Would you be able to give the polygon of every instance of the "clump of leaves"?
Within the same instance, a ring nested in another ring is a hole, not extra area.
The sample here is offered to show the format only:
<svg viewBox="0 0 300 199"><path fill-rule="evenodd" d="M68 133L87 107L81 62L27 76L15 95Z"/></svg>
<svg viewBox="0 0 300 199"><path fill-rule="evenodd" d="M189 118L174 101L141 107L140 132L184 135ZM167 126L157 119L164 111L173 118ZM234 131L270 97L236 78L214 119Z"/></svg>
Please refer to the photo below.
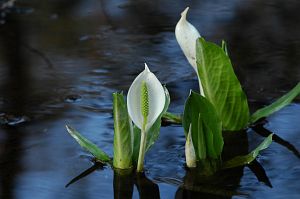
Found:
<svg viewBox="0 0 300 199"><path fill-rule="evenodd" d="M161 100L157 100L157 95L153 95L149 99L156 100L154 104L160 104L162 112L159 111L157 119L150 122L151 126L147 126L150 107L148 102L148 86L153 85L142 83L141 90L137 89L131 97L135 103L128 103L135 106L139 102L145 102L135 110L131 111L132 107L125 103L124 97L122 93L113 93L113 100L114 126L114 157L110 158L107 154L81 135L75 130L67 126L68 131L82 147L88 151L99 161L106 164L110 164L114 169L130 169L138 166L138 171L142 170L143 163L138 164L140 154L144 155L150 148L158 138L162 117L165 121L169 121L182 124L183 126L186 138L186 160L188 167L201 167L204 175L211 175L221 169L225 169L239 166L251 163L258 155L260 151L266 149L272 142L272 138L273 134L271 134L255 149L247 155L234 157L234 158L225 162L222 161L222 155L224 143L222 133L223 130L230 131L238 131L247 128L260 119L268 116L289 104L300 92L300 82L289 92L270 105L258 110L250 116L247 98L238 79L235 74L228 53L226 42L222 41L222 46L206 41L201 37L199 33L190 23L186 21L187 8L182 14L182 16L176 27L176 36L177 40L188 60L196 71L199 83L200 95L192 90L185 104L184 112L182 117L166 112L170 103L170 98L167 89L164 87L165 95L165 105ZM128 108L130 113L137 113L133 124L128 113ZM141 98L137 98L137 93L141 91ZM145 72L151 73L146 65ZM155 87L149 90L155 94ZM141 108L142 111L141 116L137 116ZM149 130L150 133L145 133L145 129ZM136 88L140 86L135 84Z"/></svg>
<svg viewBox="0 0 300 199"><path fill-rule="evenodd" d="M300 82L288 93L269 106L263 108L258 110L250 116L247 98L238 79L235 74L228 53L226 42L223 40L221 46L211 42L206 41L192 24L187 21L187 13L189 8L187 8L181 13L181 17L176 26L175 33L177 41L188 61L197 73L199 85L199 94L195 92L191 92L186 102L183 116L181 122L179 121L177 116L170 113L164 114L164 120L182 124L185 130L186 140L186 161L188 167L201 166L207 174L211 174L221 168L228 168L248 164L253 161L260 151L268 147L272 141L272 133L254 150L249 154L245 156L239 156L222 164L221 156L223 149L223 143L222 130L227 131L239 131L248 127L262 118L266 117L287 105L300 93Z"/></svg>
<svg viewBox="0 0 300 199"><path fill-rule="evenodd" d="M221 47L211 42L206 41L202 38L199 38L196 42L196 56L198 73L202 83L204 92L204 96L208 99L215 108L222 122L222 130L233 131L237 131L247 128L259 120L263 118L267 117L288 105L300 94L300 82L291 90L271 104L255 111L252 115L249 114L249 110L247 98L234 72L230 59L227 54L227 49L226 44L223 40ZM171 122L181 124L184 119L179 117L175 114L169 113L164 114L163 119Z"/></svg>
<svg viewBox="0 0 300 199"><path fill-rule="evenodd" d="M125 101L123 93L117 93L113 93L113 105L114 127L114 156L110 157L102 150L97 146L82 135L70 126L66 126L67 130L72 137L77 141L80 146L90 153L95 157L96 161L106 164L108 164L117 171L122 170L136 168L139 154L141 131L137 126L133 125L131 120L128 114L127 105ZM166 88L164 86L165 95L166 99L164 109L152 126L150 128L149 132L152 132L147 134L145 151L147 152L155 142L158 139L161 125L161 119L162 115L166 112L170 103L170 99L169 94Z"/></svg>

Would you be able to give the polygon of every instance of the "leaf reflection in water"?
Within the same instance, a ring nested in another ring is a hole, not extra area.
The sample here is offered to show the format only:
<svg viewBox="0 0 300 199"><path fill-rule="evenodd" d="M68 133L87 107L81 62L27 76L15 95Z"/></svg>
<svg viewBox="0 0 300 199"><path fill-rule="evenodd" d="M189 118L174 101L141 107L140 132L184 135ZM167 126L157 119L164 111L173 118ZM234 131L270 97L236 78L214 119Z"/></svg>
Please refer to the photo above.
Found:
<svg viewBox="0 0 300 199"><path fill-rule="evenodd" d="M139 193L139 197L142 199L150 198L153 199L160 199L160 197L159 186L155 183L146 177L145 173L135 173L131 171L133 170L121 170L115 169L114 172L113 186L114 188L114 198L117 199L131 199L133 195L134 188L134 184L136 186ZM67 188L68 187L72 184L91 174L92 173L97 170L103 170L105 166L101 163L97 162L94 165L81 173L68 182L65 187Z"/></svg>
<svg viewBox="0 0 300 199"><path fill-rule="evenodd" d="M294 145L287 141L282 138L276 134L265 128L264 125L267 122L261 122L254 125L251 128L258 134L264 137L266 137L270 135L271 134L273 134L273 140L274 142L279 144L279 145L283 146L292 152L296 157L300 159L300 153L296 147Z"/></svg>

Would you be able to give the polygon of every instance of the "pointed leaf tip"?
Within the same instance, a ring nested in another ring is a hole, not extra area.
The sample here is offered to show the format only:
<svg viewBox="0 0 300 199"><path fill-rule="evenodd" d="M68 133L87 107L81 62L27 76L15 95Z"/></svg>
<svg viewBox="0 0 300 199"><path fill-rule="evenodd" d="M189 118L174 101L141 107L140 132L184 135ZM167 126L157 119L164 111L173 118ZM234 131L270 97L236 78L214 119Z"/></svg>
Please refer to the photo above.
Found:
<svg viewBox="0 0 300 199"><path fill-rule="evenodd" d="M225 169L232 168L240 166L249 164L256 159L256 158L262 150L267 149L272 142L273 133L272 135L271 133L269 136L265 138L261 144L251 152L249 154L240 156L237 156L223 163L222 169Z"/></svg>
<svg viewBox="0 0 300 199"><path fill-rule="evenodd" d="M189 9L189 7L186 7L184 11L181 13L181 17L184 19L186 19L186 16Z"/></svg>
<svg viewBox="0 0 300 199"><path fill-rule="evenodd" d="M73 128L67 125L65 125L66 128L69 133L71 133L73 129Z"/></svg>
<svg viewBox="0 0 300 199"><path fill-rule="evenodd" d="M99 161L103 163L110 163L111 161L110 157L103 151L99 148L93 143L80 134L80 133L71 127L67 125L66 126L67 130L70 135L75 139L80 146L90 153Z"/></svg>
<svg viewBox="0 0 300 199"><path fill-rule="evenodd" d="M252 123L253 123L264 117L267 117L272 114L286 106L292 102L300 93L300 81L294 88L284 95L271 104L258 110L252 114L250 121Z"/></svg>
<svg viewBox="0 0 300 199"><path fill-rule="evenodd" d="M151 72L149 68L145 62L145 71L150 72Z"/></svg>

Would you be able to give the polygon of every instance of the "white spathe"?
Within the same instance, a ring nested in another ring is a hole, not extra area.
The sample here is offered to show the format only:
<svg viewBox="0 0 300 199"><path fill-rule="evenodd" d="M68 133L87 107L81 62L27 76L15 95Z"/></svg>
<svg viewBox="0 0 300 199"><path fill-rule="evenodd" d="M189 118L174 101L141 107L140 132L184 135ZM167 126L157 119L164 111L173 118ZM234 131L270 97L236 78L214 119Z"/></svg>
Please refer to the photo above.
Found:
<svg viewBox="0 0 300 199"><path fill-rule="evenodd" d="M188 168L192 168L196 167L196 156L191 134L192 124L190 124L189 131L186 139L185 150L186 163Z"/></svg>
<svg viewBox="0 0 300 199"><path fill-rule="evenodd" d="M191 24L186 20L186 18L189 7L188 7L181 13L181 17L176 26L175 30L175 34L177 41L186 57L197 73L196 54L196 40L200 37L201 37L197 29Z"/></svg>
<svg viewBox="0 0 300 199"><path fill-rule="evenodd" d="M196 61L196 40L201 36L198 31L192 24L188 22L186 18L189 7L188 7L181 13L181 17L176 26L175 31L176 40L181 48L188 61L192 66L196 72L199 77L198 73ZM204 96L203 90L200 78L197 79L199 79L200 93Z"/></svg>
<svg viewBox="0 0 300 199"><path fill-rule="evenodd" d="M145 67L144 71L139 74L135 79L129 89L127 97L127 103L128 111L129 115L133 122L138 128L142 129L143 123L143 116L141 110L141 89L142 81L146 83L148 91L149 107L149 113L147 118L146 131L150 128L160 115L164 109L165 101L165 92L161 83L156 77L149 69L145 62Z"/></svg>

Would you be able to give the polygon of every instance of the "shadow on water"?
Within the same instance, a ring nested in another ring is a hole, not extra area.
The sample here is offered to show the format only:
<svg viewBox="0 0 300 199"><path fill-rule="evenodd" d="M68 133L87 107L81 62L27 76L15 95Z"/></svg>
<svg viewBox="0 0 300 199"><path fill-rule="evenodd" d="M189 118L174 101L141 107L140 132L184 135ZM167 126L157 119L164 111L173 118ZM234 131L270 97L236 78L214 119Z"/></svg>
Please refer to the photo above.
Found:
<svg viewBox="0 0 300 199"><path fill-rule="evenodd" d="M244 166L235 168L218 171L215 175L207 177L202 175L197 169L187 169L186 174L180 186L176 193L176 199L191 198L231 198L237 195L243 195L248 194L237 191L239 187L241 179L243 175ZM248 153L248 144L247 133L243 131L239 132L223 132L224 140L224 150L222 155L223 161L228 160L238 155L244 155ZM258 181L265 183L266 186L272 187L271 183L264 169L260 163L255 160L251 164L247 165L256 177Z"/></svg>
<svg viewBox="0 0 300 199"><path fill-rule="evenodd" d="M286 148L290 151L297 157L300 159L300 153L296 147L292 144L279 136L273 132L272 132L264 127L264 126L266 122L261 122L256 124L251 127L254 131L255 132L260 135L264 137L266 137L270 135L271 134L273 134L273 141L281 145Z"/></svg>
<svg viewBox="0 0 300 199"><path fill-rule="evenodd" d="M186 174L184 178L182 183L178 181L164 179L166 183L176 184L180 186L176 193L176 199L182 199L186 198L190 199L195 198L224 198L228 199L234 196L238 196L247 195L247 193L237 191L243 172L244 167L237 168L229 169L219 172L213 176L207 177L199 175L199 171L192 169L187 169ZM258 161L254 160L251 164L247 165L255 176L256 176L258 181L265 183L266 186L272 188L272 185L263 167Z"/></svg>
<svg viewBox="0 0 300 199"><path fill-rule="evenodd" d="M139 194L140 198L143 199L151 199L151 198L155 199L159 199L160 197L159 189L158 185L153 182L147 178L145 174L143 173L141 174L137 174L136 177L136 184Z"/></svg>
<svg viewBox="0 0 300 199"><path fill-rule="evenodd" d="M114 194L114 198L117 199L131 199L133 196L134 186L136 186L139 194L139 198L144 199L158 199L160 198L159 189L158 185L148 179L144 173L134 173L130 170L131 171L122 170L124 171L114 171L113 184ZM72 184L87 176L97 170L102 170L103 168L103 164L99 163L95 163L93 166L84 171L67 183L65 187L67 188L68 187Z"/></svg>
<svg viewBox="0 0 300 199"><path fill-rule="evenodd" d="M222 171L217 172L215 175L207 177L202 175L197 169L187 169L185 177L184 176L183 181L176 193L176 199L191 198L230 198L235 195L239 195L242 194L236 191L239 186L241 177L243 176L243 167L237 167L239 168L230 169ZM224 147L222 156L222 160L225 161L237 155L247 154L248 150L248 140L246 132L223 132L224 142ZM239 148L239 150L236 149Z"/></svg>
<svg viewBox="0 0 300 199"><path fill-rule="evenodd" d="M129 171L125 172L115 171L113 180L114 194L114 198L119 199L129 199L133 198L134 186L136 186L141 199L152 198L160 198L159 187L155 182L159 183L163 183L178 187L175 198L177 199L190 198L226 198L228 199L238 195L248 195L238 191L240 180L243 175L244 166L235 168L222 170L211 176L204 176L198 168L192 169L186 168L186 173L182 180L174 178L170 178L166 177L156 178L152 181L147 178L144 173L140 174ZM224 137L225 141L223 157L224 161L232 158L238 155L244 155L248 153L248 146L247 133L243 131L239 132L224 132ZM247 165L254 175L256 176L257 180L272 188L272 185L262 165L255 159L251 164ZM97 170L104 170L103 164L99 163L95 163L95 164L72 179L66 186L67 187L92 173ZM239 150L235 150L238 146Z"/></svg>
<svg viewBox="0 0 300 199"><path fill-rule="evenodd" d="M104 165L102 163L98 163L96 162L93 166L84 171L77 176L75 177L69 182L65 185L66 188L77 181L87 176L93 172L97 170L102 170L104 169Z"/></svg>
<svg viewBox="0 0 300 199"><path fill-rule="evenodd" d="M258 181L265 183L265 185L269 186L271 188L273 187L270 180L269 179L267 175L265 170L261 164L255 159L256 160L252 161L249 165L247 165L252 172L256 177Z"/></svg>
<svg viewBox="0 0 300 199"><path fill-rule="evenodd" d="M114 172L113 183L114 195L114 199L130 199L133 197L134 185L134 174L131 173L131 172L127 174L119 174L116 172Z"/></svg>

